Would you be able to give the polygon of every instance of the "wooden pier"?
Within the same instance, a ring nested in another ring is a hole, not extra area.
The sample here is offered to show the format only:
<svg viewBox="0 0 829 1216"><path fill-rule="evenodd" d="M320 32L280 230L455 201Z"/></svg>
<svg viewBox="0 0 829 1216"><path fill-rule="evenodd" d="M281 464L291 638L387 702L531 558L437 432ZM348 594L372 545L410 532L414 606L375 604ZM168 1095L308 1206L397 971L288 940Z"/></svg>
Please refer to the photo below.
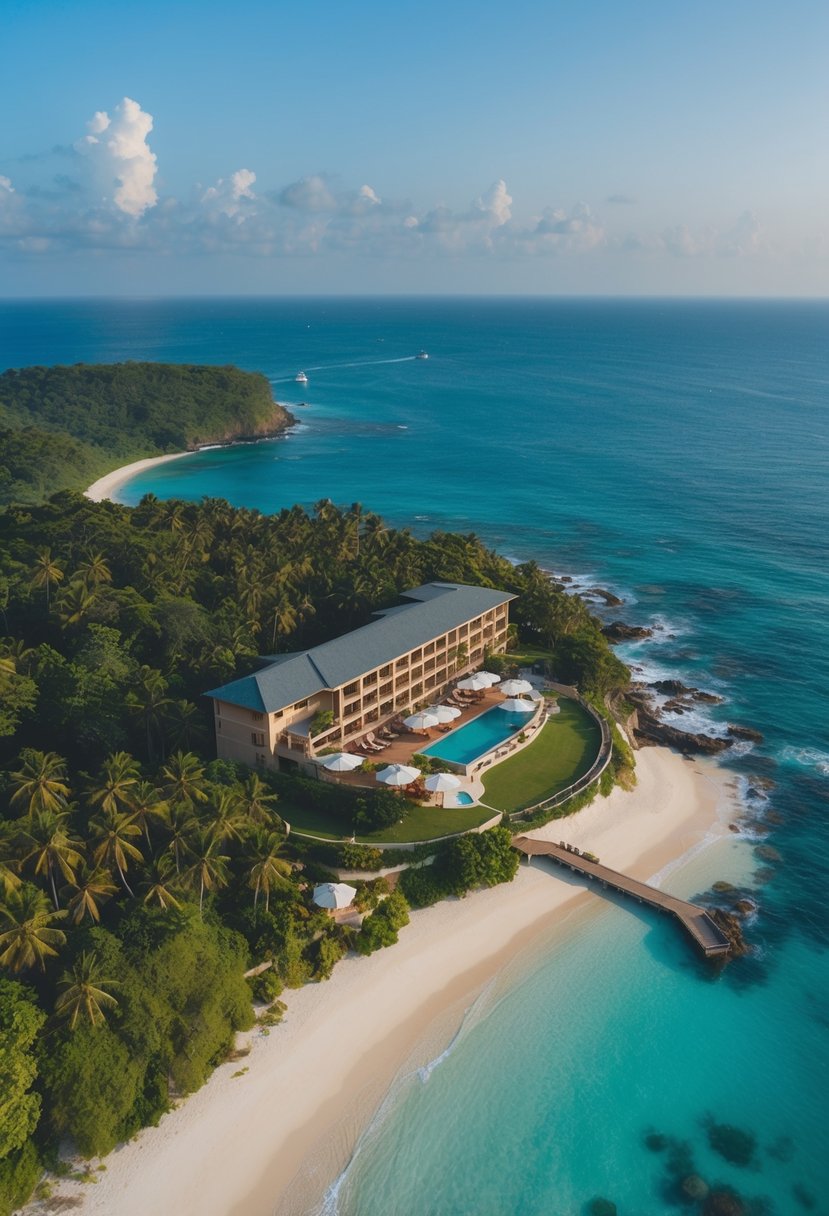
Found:
<svg viewBox="0 0 829 1216"><path fill-rule="evenodd" d="M698 948L708 957L724 956L730 949L729 940L704 909L690 902L682 900L600 864L589 860L580 853L554 843L525 836L515 836L512 842L514 847L526 856L529 862L533 856L543 856L567 867L572 871L598 883L603 887L631 897L642 903L673 916L680 922Z"/></svg>

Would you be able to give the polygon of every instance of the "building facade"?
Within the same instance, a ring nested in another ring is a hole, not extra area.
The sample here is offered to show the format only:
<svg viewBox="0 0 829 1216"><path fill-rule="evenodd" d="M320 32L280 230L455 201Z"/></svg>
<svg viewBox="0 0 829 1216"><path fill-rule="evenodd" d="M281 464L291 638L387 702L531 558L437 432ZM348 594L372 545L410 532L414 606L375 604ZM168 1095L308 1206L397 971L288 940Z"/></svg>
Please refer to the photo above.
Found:
<svg viewBox="0 0 829 1216"><path fill-rule="evenodd" d="M217 756L249 765L288 769L298 766L311 769L315 755L333 748L342 750L382 724L444 694L454 680L481 665L485 654L504 652L507 643L511 594L485 588L446 583L430 583L403 593L403 603L376 613L377 620L337 639L306 651L270 657L263 669L207 693L213 700Z"/></svg>

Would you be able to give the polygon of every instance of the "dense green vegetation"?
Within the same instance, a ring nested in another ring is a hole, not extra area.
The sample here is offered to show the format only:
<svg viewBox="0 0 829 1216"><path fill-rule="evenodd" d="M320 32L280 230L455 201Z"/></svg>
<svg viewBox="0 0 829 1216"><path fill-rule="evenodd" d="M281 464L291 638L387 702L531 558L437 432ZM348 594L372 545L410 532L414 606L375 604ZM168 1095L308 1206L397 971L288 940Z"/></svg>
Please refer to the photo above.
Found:
<svg viewBox="0 0 829 1216"><path fill-rule="evenodd" d="M325 979L351 944L364 953L393 941L406 916L405 898L418 903L512 877L516 857L500 829L445 846L426 879L379 905L356 940L312 905L309 888L331 874L312 849L285 840L282 817L314 807L371 833L390 830L414 813L394 792L371 794L278 774L260 776L211 758L210 716L202 691L254 667L258 653L309 646L361 624L405 588L435 578L504 587L519 594L512 615L525 639L548 650L557 673L601 695L627 678L583 603L562 595L532 563L514 568L472 537L438 533L422 543L355 506L344 512L322 501L311 516L297 507L270 518L214 500L195 505L147 499L135 510L65 492L38 506L13 505L0 515L0 1022L12 1051L0 1054L0 1212L10 1210L36 1181L43 1156L67 1132L84 1154L97 1154L161 1115L175 1096L196 1088L227 1054L236 1031L250 1023L252 994L274 1000L282 988ZM244 981L246 967L270 962L267 978ZM370 849L354 844L340 848L365 861Z"/></svg>
<svg viewBox="0 0 829 1216"><path fill-rule="evenodd" d="M575 701L562 697L559 701L560 713L546 723L531 744L487 772L483 779L485 790L484 800L495 809L511 812L530 806L557 793L571 784L586 772L596 758L601 741L601 733L594 719Z"/></svg>
<svg viewBox="0 0 829 1216"><path fill-rule="evenodd" d="M512 881L519 864L518 854L511 846L512 833L507 827L497 827L480 834L470 834L449 842L431 865L406 870L401 875L399 889L411 905L417 907L428 906L449 895L459 897L476 888Z"/></svg>
<svg viewBox="0 0 829 1216"><path fill-rule="evenodd" d="M48 495L67 488L82 488L114 467L133 460L215 442L278 431L291 420L286 411L274 404L267 378L233 368L129 362L124 364L13 368L0 375L0 503L41 501Z"/></svg>

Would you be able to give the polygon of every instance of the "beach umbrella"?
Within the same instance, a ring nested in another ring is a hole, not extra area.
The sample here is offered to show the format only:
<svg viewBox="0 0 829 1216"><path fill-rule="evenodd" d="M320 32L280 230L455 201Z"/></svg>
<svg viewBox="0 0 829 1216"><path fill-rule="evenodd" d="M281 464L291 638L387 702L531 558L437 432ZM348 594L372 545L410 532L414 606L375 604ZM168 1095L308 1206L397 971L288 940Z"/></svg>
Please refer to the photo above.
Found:
<svg viewBox="0 0 829 1216"><path fill-rule="evenodd" d="M490 687L490 681L479 672L458 682L457 687L460 689L474 691L482 691Z"/></svg>
<svg viewBox="0 0 829 1216"><path fill-rule="evenodd" d="M527 680L521 679L511 679L502 683L499 691L503 692L507 697L513 697L531 692L533 687Z"/></svg>
<svg viewBox="0 0 829 1216"><path fill-rule="evenodd" d="M422 730L437 726L440 720L436 713L430 709L415 713L404 719L404 725L408 728L415 730Z"/></svg>
<svg viewBox="0 0 829 1216"><path fill-rule="evenodd" d="M340 752L327 757L323 762L323 766L326 770L334 772L351 772L358 768L363 764L365 757L345 752Z"/></svg>
<svg viewBox="0 0 829 1216"><path fill-rule="evenodd" d="M319 907L331 910L337 910L349 907L353 902L357 892L355 888L345 883L333 883L329 882L315 886L313 892L313 902Z"/></svg>
<svg viewBox="0 0 829 1216"><path fill-rule="evenodd" d="M431 792L440 792L444 793L458 789L462 783L461 779L449 773L437 773L426 778L424 782L425 788Z"/></svg>
<svg viewBox="0 0 829 1216"><path fill-rule="evenodd" d="M409 785L418 779L421 775L420 771L416 768L399 764L392 764L376 773L377 780L387 785L399 787Z"/></svg>
<svg viewBox="0 0 829 1216"><path fill-rule="evenodd" d="M516 698L509 698L499 704L498 708L505 711L515 713L533 713L536 708L535 704L529 701Z"/></svg>
<svg viewBox="0 0 829 1216"><path fill-rule="evenodd" d="M452 706L442 705L435 705L428 707L428 712L437 716L439 724L447 724L453 721L460 716L462 712L460 708Z"/></svg>
<svg viewBox="0 0 829 1216"><path fill-rule="evenodd" d="M501 676L495 673L484 671L477 673L480 678L487 680L490 686L492 686L501 682Z"/></svg>

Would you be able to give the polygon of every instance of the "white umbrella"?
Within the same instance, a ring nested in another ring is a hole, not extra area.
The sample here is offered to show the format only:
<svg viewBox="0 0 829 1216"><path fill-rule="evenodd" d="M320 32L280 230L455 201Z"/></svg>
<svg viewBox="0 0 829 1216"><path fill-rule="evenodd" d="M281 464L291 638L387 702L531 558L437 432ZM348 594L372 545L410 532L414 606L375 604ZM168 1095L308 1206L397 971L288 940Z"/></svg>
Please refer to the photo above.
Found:
<svg viewBox="0 0 829 1216"><path fill-rule="evenodd" d="M326 770L334 772L349 772L355 770L363 764L365 757L345 752L340 752L327 757L323 762L323 766Z"/></svg>
<svg viewBox="0 0 829 1216"><path fill-rule="evenodd" d="M475 691L481 691L490 687L490 681L479 673L477 673L458 682L457 687L460 689Z"/></svg>
<svg viewBox="0 0 829 1216"><path fill-rule="evenodd" d="M334 910L346 908L352 904L357 892L355 888L345 883L332 883L328 882L315 886L313 893L313 901L318 907Z"/></svg>
<svg viewBox="0 0 829 1216"><path fill-rule="evenodd" d="M484 671L477 673L478 676L487 680L490 686L492 686L501 682L501 676L495 673Z"/></svg>
<svg viewBox="0 0 829 1216"><path fill-rule="evenodd" d="M428 713L433 714L437 717L440 724L447 724L461 715L461 709L456 707L443 705L428 706Z"/></svg>
<svg viewBox="0 0 829 1216"><path fill-rule="evenodd" d="M440 720L436 713L430 709L415 713L404 719L404 725L410 729L419 730L427 729L438 725Z"/></svg>
<svg viewBox="0 0 829 1216"><path fill-rule="evenodd" d="M377 780L391 786L405 786L411 784L422 775L417 768L396 764L391 764L384 769L376 773Z"/></svg>
<svg viewBox="0 0 829 1216"><path fill-rule="evenodd" d="M516 698L509 698L499 704L498 708L508 712L519 713L533 713L536 707L534 703Z"/></svg>
<svg viewBox="0 0 829 1216"><path fill-rule="evenodd" d="M459 777L447 773L437 773L426 778L424 784L426 789L432 792L445 792L454 790L460 787L462 783Z"/></svg>
<svg viewBox="0 0 829 1216"><path fill-rule="evenodd" d="M512 697L531 692L533 687L527 680L521 679L511 679L502 683L499 691L503 692L507 697Z"/></svg>

